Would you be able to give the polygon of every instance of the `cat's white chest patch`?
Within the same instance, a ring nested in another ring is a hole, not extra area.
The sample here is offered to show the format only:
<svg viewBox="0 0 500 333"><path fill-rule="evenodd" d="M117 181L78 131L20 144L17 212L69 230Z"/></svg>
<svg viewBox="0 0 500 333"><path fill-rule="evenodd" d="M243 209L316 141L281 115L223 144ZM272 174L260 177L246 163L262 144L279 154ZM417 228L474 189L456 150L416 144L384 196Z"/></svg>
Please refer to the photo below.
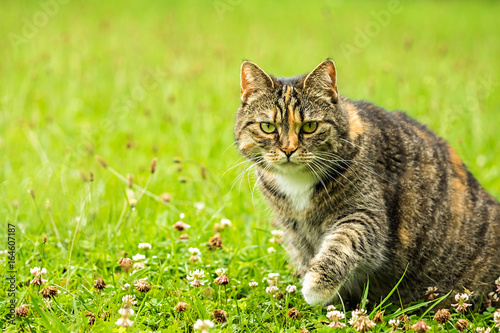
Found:
<svg viewBox="0 0 500 333"><path fill-rule="evenodd" d="M314 190L314 187L318 181L314 175L298 173L296 174L275 174L275 180L277 189L287 197L291 204L297 211L301 211L307 208L310 203L311 196Z"/></svg>

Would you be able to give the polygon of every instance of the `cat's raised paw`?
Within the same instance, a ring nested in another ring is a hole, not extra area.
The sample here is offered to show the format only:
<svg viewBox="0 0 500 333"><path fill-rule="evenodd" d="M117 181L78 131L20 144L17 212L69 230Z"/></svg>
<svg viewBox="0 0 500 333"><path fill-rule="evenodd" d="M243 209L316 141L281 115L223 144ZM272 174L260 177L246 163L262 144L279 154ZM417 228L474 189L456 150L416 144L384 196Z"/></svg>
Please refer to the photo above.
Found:
<svg viewBox="0 0 500 333"><path fill-rule="evenodd" d="M310 305L323 305L327 303L334 297L336 290L329 289L325 288L321 288L320 280L320 275L316 272L309 272L304 276L303 284L302 293L306 301Z"/></svg>

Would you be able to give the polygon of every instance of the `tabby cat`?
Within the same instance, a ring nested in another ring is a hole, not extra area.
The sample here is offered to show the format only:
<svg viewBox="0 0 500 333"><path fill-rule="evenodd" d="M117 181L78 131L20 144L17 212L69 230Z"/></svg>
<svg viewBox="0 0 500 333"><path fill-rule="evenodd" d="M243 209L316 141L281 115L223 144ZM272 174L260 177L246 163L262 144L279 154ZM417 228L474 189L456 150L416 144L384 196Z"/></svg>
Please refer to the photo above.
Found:
<svg viewBox="0 0 500 333"><path fill-rule="evenodd" d="M260 188L273 209L276 226L284 231L284 244L303 282L302 292L309 305L326 304L339 295L346 302L359 302L364 285L369 278L369 299L376 302L389 293L407 269L398 291L404 303L420 298L428 287L436 286L440 292L466 287L478 294L495 290L494 280L500 276L500 204L479 184L447 142L402 112L390 112L366 102L350 100L338 94L335 64L328 58L308 74L289 78L277 78L266 73L252 62L244 61L241 67L241 105L238 110L234 130L237 145L242 154L254 163Z"/></svg>

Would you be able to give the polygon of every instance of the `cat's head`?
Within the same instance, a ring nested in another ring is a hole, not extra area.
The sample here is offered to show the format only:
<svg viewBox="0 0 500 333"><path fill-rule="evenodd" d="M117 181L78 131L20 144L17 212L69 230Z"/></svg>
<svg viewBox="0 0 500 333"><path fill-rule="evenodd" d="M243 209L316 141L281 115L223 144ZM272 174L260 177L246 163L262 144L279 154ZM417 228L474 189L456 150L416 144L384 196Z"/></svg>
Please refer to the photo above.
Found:
<svg viewBox="0 0 500 333"><path fill-rule="evenodd" d="M283 173L298 172L309 172L316 165L321 165L324 159L332 160L333 154L338 154L349 134L349 113L344 111L336 84L336 69L332 60L326 59L311 72L302 76L291 78L277 78L266 73L254 63L245 60L241 67L241 105L238 111L234 131L239 150L259 166L273 172Z"/></svg>

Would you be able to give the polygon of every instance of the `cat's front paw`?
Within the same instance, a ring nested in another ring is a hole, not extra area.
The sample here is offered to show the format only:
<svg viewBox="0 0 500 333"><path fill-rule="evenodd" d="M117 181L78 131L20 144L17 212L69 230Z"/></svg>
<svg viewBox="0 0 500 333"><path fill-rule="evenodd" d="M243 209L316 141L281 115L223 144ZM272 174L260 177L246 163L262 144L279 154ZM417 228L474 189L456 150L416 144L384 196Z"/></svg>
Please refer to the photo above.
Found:
<svg viewBox="0 0 500 333"><path fill-rule="evenodd" d="M311 305L324 305L328 302L332 300L336 293L339 288L329 288L324 286L321 282L321 277L319 273L309 271L311 272L307 272L304 278L303 283L302 293L307 303Z"/></svg>

